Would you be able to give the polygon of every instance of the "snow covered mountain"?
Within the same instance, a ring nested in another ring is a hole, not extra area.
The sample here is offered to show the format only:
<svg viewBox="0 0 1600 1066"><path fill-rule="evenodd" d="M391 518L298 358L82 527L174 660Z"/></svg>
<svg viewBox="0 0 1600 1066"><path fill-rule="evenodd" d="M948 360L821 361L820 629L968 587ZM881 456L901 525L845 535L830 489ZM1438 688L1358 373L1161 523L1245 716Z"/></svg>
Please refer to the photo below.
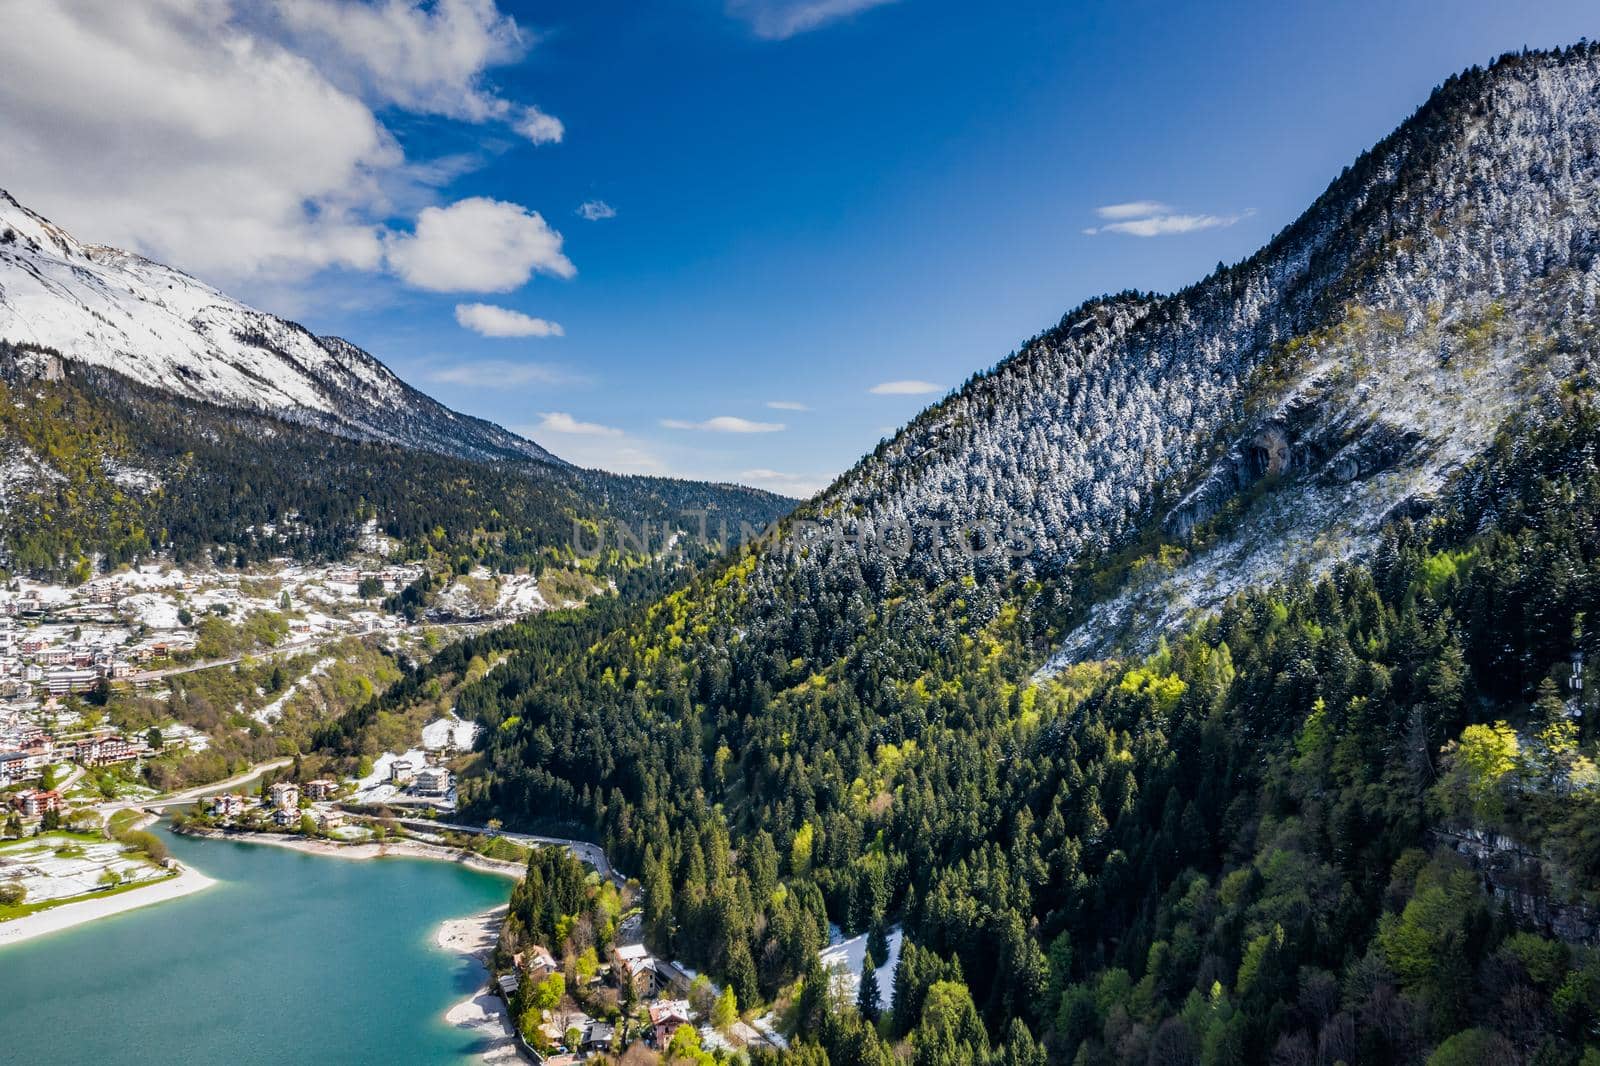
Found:
<svg viewBox="0 0 1600 1066"><path fill-rule="evenodd" d="M542 448L489 422L454 412L403 382L377 359L341 338L315 336L300 325L244 305L184 273L123 250L83 243L0 190L0 341L52 350L67 359L111 369L140 383L195 400L265 413L359 440L380 441L466 458L561 461Z"/></svg>
<svg viewBox="0 0 1600 1066"><path fill-rule="evenodd" d="M1516 55L1450 79L1412 117L1339 176L1305 214L1254 256L1173 295L1125 294L1091 301L915 420L800 514L818 526L794 525L788 549L763 555L750 580L762 587L835 587L867 604L918 585L934 595L955 588L971 623L982 624L1019 591L1072 626L1049 669L1139 645L1246 588L1268 585L1369 553L1387 519L1424 512L1497 436L1559 411L1562 396L1588 377L1600 311L1600 50L1582 45L1562 52Z"/></svg>

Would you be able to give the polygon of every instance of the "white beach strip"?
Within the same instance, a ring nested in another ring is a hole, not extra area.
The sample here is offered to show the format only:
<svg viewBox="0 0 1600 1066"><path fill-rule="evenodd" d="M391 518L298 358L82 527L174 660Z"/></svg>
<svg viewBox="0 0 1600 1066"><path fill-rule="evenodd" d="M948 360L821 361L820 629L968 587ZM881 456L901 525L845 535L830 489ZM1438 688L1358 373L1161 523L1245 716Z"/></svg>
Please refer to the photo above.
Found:
<svg viewBox="0 0 1600 1066"><path fill-rule="evenodd" d="M443 1016L447 1023L472 1034L476 1039L471 1053L482 1062L515 1062L523 1058L516 1045L508 1008L502 998L492 991L486 983L470 996L451 1007ZM486 966L497 942L499 931L508 910L508 905L501 905L482 913L441 923L436 935L436 943L440 948L474 960L483 970L484 979L489 975Z"/></svg>
<svg viewBox="0 0 1600 1066"><path fill-rule="evenodd" d="M191 868L184 868L177 876L108 896L67 903L0 923L0 947L70 928L103 917L182 897L206 889L217 882Z"/></svg>
<svg viewBox="0 0 1600 1066"><path fill-rule="evenodd" d="M521 863L492 859L461 849L409 840L342 844L286 834L233 830L201 829L186 832L189 836L279 847L311 854L353 860L364 860L384 858L408 858L452 862L480 872L518 879L526 873L526 867Z"/></svg>
<svg viewBox="0 0 1600 1066"><path fill-rule="evenodd" d="M484 912L463 918L449 919L441 923L435 937L436 945L442 949L475 959L486 965L497 943L499 930L509 909L509 904L501 904Z"/></svg>

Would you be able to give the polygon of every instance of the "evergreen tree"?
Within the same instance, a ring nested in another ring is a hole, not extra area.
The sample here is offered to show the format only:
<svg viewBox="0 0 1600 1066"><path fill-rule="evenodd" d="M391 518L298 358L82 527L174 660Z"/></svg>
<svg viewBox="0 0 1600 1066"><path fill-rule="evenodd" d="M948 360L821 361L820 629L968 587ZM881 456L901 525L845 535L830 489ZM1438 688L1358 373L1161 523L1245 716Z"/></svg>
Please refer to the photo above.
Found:
<svg viewBox="0 0 1600 1066"><path fill-rule="evenodd" d="M869 950L864 957L856 1003L857 1008L861 1015L869 1021L876 1022L882 1011L881 995L876 970L877 965L873 955Z"/></svg>

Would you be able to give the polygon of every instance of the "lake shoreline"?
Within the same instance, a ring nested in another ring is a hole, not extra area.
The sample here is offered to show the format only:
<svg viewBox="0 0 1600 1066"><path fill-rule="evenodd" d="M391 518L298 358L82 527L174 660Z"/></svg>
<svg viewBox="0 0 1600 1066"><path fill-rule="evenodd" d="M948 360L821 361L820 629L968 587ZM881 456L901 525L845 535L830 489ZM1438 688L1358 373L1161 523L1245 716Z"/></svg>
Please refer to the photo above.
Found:
<svg viewBox="0 0 1600 1066"><path fill-rule="evenodd" d="M524 864L488 858L463 849L411 840L385 842L339 843L284 834L208 827L177 829L173 832L197 838L229 840L245 843L273 846L315 855L360 861L384 858L409 858L452 862L477 871L520 880L526 871Z"/></svg>
<svg viewBox="0 0 1600 1066"><path fill-rule="evenodd" d="M470 960L480 968L483 982L476 991L447 1010L442 1016L447 1024L471 1033L483 1043L474 1053L481 1061L495 1063L522 1061L509 1008L489 984L489 961L497 945L499 932L509 908L507 903L470 916L441 922L435 936L435 943L441 949Z"/></svg>
<svg viewBox="0 0 1600 1066"><path fill-rule="evenodd" d="M0 923L0 948L69 929L103 918L190 895L215 885L217 881L185 865L177 875L110 895L67 902Z"/></svg>

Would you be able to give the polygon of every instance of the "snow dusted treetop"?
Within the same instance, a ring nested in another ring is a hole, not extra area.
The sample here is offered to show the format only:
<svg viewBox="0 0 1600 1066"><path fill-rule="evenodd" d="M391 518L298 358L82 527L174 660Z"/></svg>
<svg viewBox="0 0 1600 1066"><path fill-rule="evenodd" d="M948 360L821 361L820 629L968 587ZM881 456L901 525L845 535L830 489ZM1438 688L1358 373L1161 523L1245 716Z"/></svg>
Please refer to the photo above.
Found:
<svg viewBox="0 0 1600 1066"><path fill-rule="evenodd" d="M970 624L982 625L1018 573L1052 580L1047 590L1093 612L1067 643L1061 662L1103 653L1114 643L1137 645L1246 587L1273 584L1301 566L1316 572L1370 550L1385 519L1422 508L1514 418L1550 408L1564 383L1585 374L1600 282L1600 48L1584 44L1561 52L1514 55L1448 80L1418 112L1341 174L1306 212L1257 254L1172 295L1124 294L1090 301L912 422L796 516L850 532L846 539L799 524L754 569L756 587L836 586L887 599L961 580ZM1098 605L1083 601L1075 577L1150 532L1182 548ZM932 526L1020 530L1034 548L1024 559L971 552L922 532L913 551L886 550L871 531ZM1189 536L1270 474L1242 513L1198 542Z"/></svg>

